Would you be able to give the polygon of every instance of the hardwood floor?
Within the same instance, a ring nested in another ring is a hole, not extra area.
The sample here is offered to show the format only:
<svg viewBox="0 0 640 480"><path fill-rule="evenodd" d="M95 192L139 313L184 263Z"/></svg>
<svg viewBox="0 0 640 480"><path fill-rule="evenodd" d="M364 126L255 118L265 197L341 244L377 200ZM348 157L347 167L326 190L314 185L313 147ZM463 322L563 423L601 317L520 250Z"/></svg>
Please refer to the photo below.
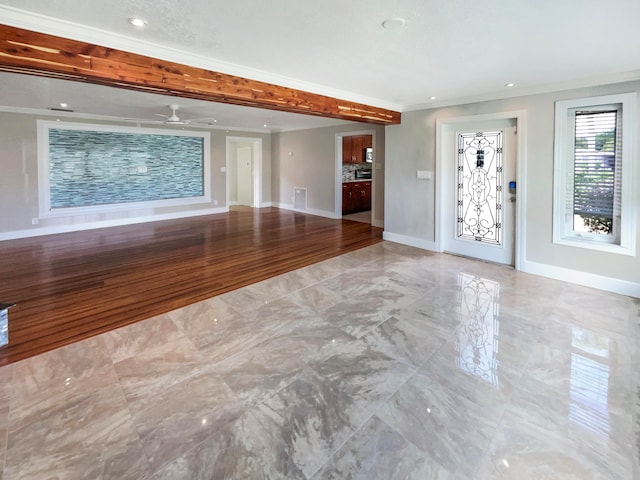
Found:
<svg viewBox="0 0 640 480"><path fill-rule="evenodd" d="M17 304L9 312L9 345L0 349L0 365L11 363L88 337L138 321L381 241L382 229L358 222L335 220L272 208L255 210L245 207L235 207L229 213L182 219L0 242L0 260L3 270L0 282L0 301Z"/></svg>

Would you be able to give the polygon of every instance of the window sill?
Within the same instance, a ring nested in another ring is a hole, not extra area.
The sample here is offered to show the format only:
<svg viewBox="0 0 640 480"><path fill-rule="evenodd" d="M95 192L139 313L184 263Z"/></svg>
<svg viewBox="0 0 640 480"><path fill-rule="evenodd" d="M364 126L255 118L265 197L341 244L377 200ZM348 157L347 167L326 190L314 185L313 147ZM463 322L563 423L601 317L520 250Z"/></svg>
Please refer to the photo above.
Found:
<svg viewBox="0 0 640 480"><path fill-rule="evenodd" d="M566 237L554 239L554 244L562 245L599 251L622 255L635 256L635 249L617 244L607 243L586 238L580 237L575 237Z"/></svg>

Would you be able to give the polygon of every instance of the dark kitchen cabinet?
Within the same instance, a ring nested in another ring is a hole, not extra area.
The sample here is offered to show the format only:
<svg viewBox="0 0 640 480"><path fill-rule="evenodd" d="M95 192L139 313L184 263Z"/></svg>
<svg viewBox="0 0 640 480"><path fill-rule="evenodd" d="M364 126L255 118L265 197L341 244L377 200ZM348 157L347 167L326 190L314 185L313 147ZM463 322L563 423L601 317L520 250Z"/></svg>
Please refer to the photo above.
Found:
<svg viewBox="0 0 640 480"><path fill-rule="evenodd" d="M363 142L362 135L352 136L352 158L354 159L354 163L361 163L364 161Z"/></svg>
<svg viewBox="0 0 640 480"><path fill-rule="evenodd" d="M343 215L370 210L371 208L371 181L366 182L355 182L343 183L342 198L342 211Z"/></svg>
<svg viewBox="0 0 640 480"><path fill-rule="evenodd" d="M355 163L352 155L352 143L353 136L346 136L342 138L342 145L343 163Z"/></svg>
<svg viewBox="0 0 640 480"><path fill-rule="evenodd" d="M350 163L354 164L358 163L362 163L366 161L364 149L372 147L372 135L355 135L351 136L346 136L342 138L343 163Z"/></svg>
<svg viewBox="0 0 640 480"><path fill-rule="evenodd" d="M361 191L361 197L360 206L363 211L371 210L371 182L362 182L363 184Z"/></svg>
<svg viewBox="0 0 640 480"><path fill-rule="evenodd" d="M355 198L353 197L353 193L349 183L343 183L342 190L342 214L345 215L353 212L354 208L354 202Z"/></svg>

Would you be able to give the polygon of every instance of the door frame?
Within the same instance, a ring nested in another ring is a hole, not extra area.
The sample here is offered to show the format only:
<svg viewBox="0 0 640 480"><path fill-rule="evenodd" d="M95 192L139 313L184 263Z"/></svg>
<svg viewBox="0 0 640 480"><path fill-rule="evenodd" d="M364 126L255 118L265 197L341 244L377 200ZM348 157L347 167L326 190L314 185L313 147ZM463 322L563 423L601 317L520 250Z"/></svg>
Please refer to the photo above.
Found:
<svg viewBox="0 0 640 480"><path fill-rule="evenodd" d="M334 187L335 191L335 195L334 206L335 204L334 218L338 219L342 218L342 168L343 162L342 141L343 137L358 135L372 135L373 154L371 186L371 226L382 227L375 219L376 209L376 188L377 174L376 169L377 159L376 134L376 130L359 130L357 131L352 131L336 133L335 138L335 183Z"/></svg>
<svg viewBox="0 0 640 480"><path fill-rule="evenodd" d="M230 186L229 174L231 162L231 150L235 143L251 143L252 147L253 175L253 197L252 208L260 208L262 204L262 138L254 137L230 136L225 136L226 141L225 145L226 149L226 189L226 206L230 207L230 200L229 196ZM232 161L236 162L236 156L234 156ZM237 178L237 170L236 175Z"/></svg>
<svg viewBox="0 0 640 480"><path fill-rule="evenodd" d="M482 122L492 120L515 120L517 132L516 149L516 183L517 181L515 220L515 240L514 244L515 254L515 270L521 270L524 264L526 248L525 214L526 210L526 166L527 112L522 110L496 113L436 119L436 164L435 205L435 241L437 251L442 252L444 248L446 231L443 227L443 208L447 201L444 196L443 182L453 180L447 177L448 169L444 169L445 161L444 157L446 150L443 145L447 140L447 136L455 132L458 125L471 122Z"/></svg>

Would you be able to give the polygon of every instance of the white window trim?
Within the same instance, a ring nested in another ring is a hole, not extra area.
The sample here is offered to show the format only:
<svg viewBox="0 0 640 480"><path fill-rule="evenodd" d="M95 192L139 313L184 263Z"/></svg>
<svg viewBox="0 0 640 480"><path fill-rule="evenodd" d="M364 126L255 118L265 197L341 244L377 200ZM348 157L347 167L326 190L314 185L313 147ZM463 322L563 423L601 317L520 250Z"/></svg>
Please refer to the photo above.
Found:
<svg viewBox="0 0 640 480"><path fill-rule="evenodd" d="M37 124L39 188L39 218L65 217L77 215L82 215L165 207L180 207L197 205L211 202L211 153L210 132L183 130L173 130L153 128L104 125L38 120ZM175 136L190 136L203 138L203 145L204 163L203 167L204 183L204 191L202 196L112 204L55 209L51 207L50 199L49 166L49 129L80 130L162 135Z"/></svg>
<svg viewBox="0 0 640 480"><path fill-rule="evenodd" d="M638 128L637 117L637 93L626 93L561 101L556 101L555 114L554 178L553 243L632 256L636 255L636 219L638 214L637 189L637 132ZM607 243L587 237L582 237L567 231L565 222L567 186L566 180L569 166L567 153L573 144L573 135L569 130L568 109L594 107L611 104L622 104L622 177L620 239L620 244Z"/></svg>

